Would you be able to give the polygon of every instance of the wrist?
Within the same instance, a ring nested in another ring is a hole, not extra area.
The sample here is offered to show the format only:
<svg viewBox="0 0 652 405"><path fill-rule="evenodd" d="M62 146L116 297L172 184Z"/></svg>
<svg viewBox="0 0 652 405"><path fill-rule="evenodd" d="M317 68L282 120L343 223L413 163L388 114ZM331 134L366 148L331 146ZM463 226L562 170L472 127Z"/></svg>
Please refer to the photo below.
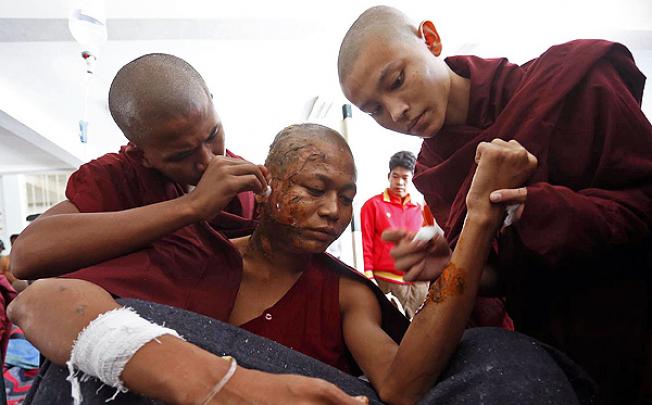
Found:
<svg viewBox="0 0 652 405"><path fill-rule="evenodd" d="M206 215L201 208L201 204L197 200L192 191L174 200L177 204L177 209L181 217L188 221L188 223L196 223L206 219Z"/></svg>
<svg viewBox="0 0 652 405"><path fill-rule="evenodd" d="M498 226L502 217L503 209L502 207L489 204L487 205L478 205L470 207L467 207L467 214L465 220L465 227L471 225L475 228L484 229L494 228Z"/></svg>
<svg viewBox="0 0 652 405"><path fill-rule="evenodd" d="M208 355L201 367L201 372L193 376L194 382L183 381L181 386L175 384L172 394L174 399L171 403L182 405L199 405L221 403L230 403L230 401L222 401L233 396L233 388L235 377L240 375L243 369L237 365L235 370L235 374L228 378L223 387L214 396L212 393L218 383L224 380L229 372L230 362L216 355L211 355L209 360Z"/></svg>

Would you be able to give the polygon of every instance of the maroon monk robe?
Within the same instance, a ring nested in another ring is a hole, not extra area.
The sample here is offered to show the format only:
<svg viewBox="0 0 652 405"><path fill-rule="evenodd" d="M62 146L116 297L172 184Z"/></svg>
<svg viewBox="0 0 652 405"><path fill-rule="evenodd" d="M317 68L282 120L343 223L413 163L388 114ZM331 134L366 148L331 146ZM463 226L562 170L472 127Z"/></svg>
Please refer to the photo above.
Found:
<svg viewBox="0 0 652 405"><path fill-rule="evenodd" d="M238 253L224 247L230 243L221 231L223 225L228 236L238 236L250 232L254 225L252 219L254 203L252 192L239 194L212 223L204 221L184 227L149 244L146 248L70 273L65 277L83 279L99 285L116 296L142 299L186 309L222 320L227 320L232 308L221 304L222 298L231 303L235 298L240 281L240 274L234 270L242 261ZM124 210L170 200L183 195L185 191L181 185L174 183L157 171L143 166L141 152L128 145L116 153L107 154L82 166L69 180L66 192L68 199L82 212L108 212ZM227 151L228 156L236 156Z"/></svg>
<svg viewBox="0 0 652 405"><path fill-rule="evenodd" d="M652 224L652 127L640 109L645 78L636 67L629 51L621 45L599 40L580 40L553 47L538 58L520 67L502 59L487 60L470 56L451 57L445 60L453 71L472 81L467 125L446 126L435 136L424 141L418 160L414 184L424 195L436 218L444 218L447 238L454 245L459 236L466 213L465 200L475 168L474 157L478 143L496 138L517 140L539 159L538 169L527 183L527 200L521 220L498 239L495 265L506 281L508 311L514 319L516 328L560 348L586 368L599 384L603 392L602 403L632 403L640 393L643 374L650 382L650 370L644 371L644 359L650 348L650 228Z"/></svg>

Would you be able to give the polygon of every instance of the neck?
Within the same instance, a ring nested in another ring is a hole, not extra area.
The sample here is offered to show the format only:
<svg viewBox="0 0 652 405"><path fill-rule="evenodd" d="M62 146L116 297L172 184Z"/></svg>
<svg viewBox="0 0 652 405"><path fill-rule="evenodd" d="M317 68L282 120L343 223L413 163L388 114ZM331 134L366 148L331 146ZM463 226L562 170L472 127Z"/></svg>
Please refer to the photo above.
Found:
<svg viewBox="0 0 652 405"><path fill-rule="evenodd" d="M386 189L388 190L389 194L394 196L398 198L403 202L407 196L407 192L405 195L398 194L400 193L395 192L390 188Z"/></svg>
<svg viewBox="0 0 652 405"><path fill-rule="evenodd" d="M449 67L449 72L451 80L451 85L449 91L449 95L446 118L446 124L451 125L461 125L466 123L468 113L470 97L470 88L471 84L470 79L467 79L455 73Z"/></svg>
<svg viewBox="0 0 652 405"><path fill-rule="evenodd" d="M243 259L256 268L256 272L263 276L262 272L267 272L267 276L270 277L274 274L287 273L294 274L304 271L312 258L312 254L300 254L283 249L277 238L272 237L266 233L259 226L248 240L243 252L242 253Z"/></svg>

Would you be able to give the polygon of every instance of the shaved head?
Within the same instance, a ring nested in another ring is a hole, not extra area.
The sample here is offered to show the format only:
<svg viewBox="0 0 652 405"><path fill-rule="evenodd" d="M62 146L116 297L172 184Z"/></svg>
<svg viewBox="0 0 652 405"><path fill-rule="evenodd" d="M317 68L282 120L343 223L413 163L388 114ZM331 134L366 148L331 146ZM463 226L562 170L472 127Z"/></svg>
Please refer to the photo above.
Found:
<svg viewBox="0 0 652 405"><path fill-rule="evenodd" d="M265 164L273 173L277 177L284 177L287 168L289 163L293 163L300 159L306 149L312 147L316 147L320 141L337 147L349 157L353 159L352 153L344 137L334 130L322 125L310 123L289 126L280 131L276 136L270 148Z"/></svg>
<svg viewBox="0 0 652 405"><path fill-rule="evenodd" d="M347 32L341 44L338 57L338 72L340 83L343 83L348 75L362 50L370 39L377 41L382 44L386 40L415 40L417 33L416 26L400 11L394 8L386 6L376 6L368 9L360 15Z"/></svg>
<svg viewBox="0 0 652 405"><path fill-rule="evenodd" d="M159 53L155 53L142 56L123 66L116 75L111 85L109 93L109 109L114 120L127 138L138 146L145 141L151 127L156 124L197 111L204 110L208 104L212 104L211 95L202 77L192 66L182 59L172 55Z"/></svg>

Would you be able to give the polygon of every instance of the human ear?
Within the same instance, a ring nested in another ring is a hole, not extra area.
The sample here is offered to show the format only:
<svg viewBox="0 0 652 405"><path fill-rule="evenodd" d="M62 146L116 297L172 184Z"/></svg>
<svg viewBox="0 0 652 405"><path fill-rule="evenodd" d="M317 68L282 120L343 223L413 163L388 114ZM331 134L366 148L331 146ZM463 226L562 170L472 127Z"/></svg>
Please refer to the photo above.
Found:
<svg viewBox="0 0 652 405"><path fill-rule="evenodd" d="M418 31L419 37L423 39L425 43L428 48L435 56L440 56L442 49L442 44L441 39L436 29L435 25L431 21L427 20L420 23Z"/></svg>

